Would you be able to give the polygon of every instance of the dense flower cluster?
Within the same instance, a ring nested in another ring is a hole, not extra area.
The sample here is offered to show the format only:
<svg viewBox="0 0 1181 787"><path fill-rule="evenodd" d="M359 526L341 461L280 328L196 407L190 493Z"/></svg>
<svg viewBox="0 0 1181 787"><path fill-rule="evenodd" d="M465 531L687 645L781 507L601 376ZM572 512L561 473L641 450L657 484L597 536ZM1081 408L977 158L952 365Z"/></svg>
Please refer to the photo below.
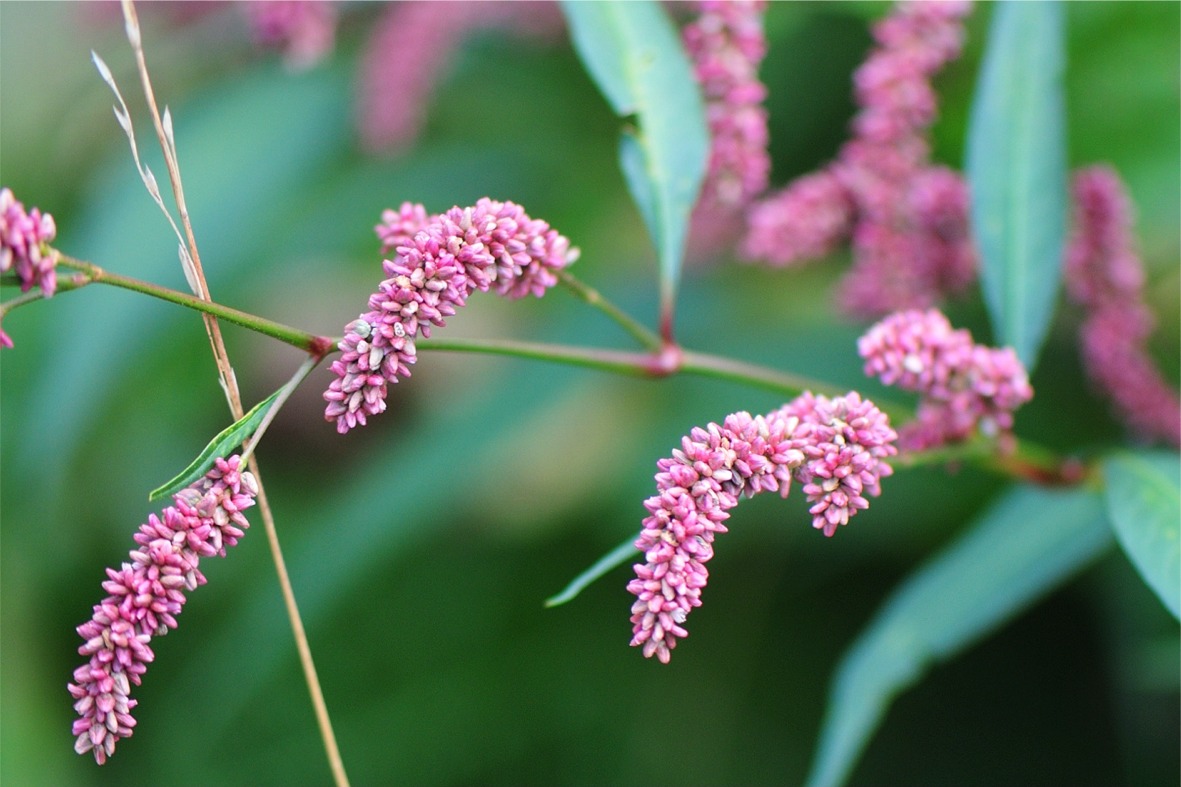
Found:
<svg viewBox="0 0 1181 787"><path fill-rule="evenodd" d="M741 497L750 497L762 491L777 491L786 498L793 478L804 485L815 527L830 536L868 503L866 497L880 494L880 479L893 471L883 459L895 453L895 435L885 415L855 392L832 400L806 393L766 417L739 412L704 428L694 428L671 457L658 460L657 494L644 503L649 513L635 546L644 552L646 563L635 565L636 576L627 587L637 598L632 608L633 646L642 646L644 655L667 663L678 638L688 635L683 625L690 611L701 604L700 595L709 577L705 563L712 558L714 534L726 532L725 522Z"/></svg>
<svg viewBox="0 0 1181 787"><path fill-rule="evenodd" d="M35 286L39 286L46 297L52 296L56 288L56 264L59 256L48 246L56 236L56 229L53 217L35 207L26 211L22 203L16 200L11 190L7 187L0 189L0 274L14 271L19 279L22 291L27 291Z"/></svg>
<svg viewBox="0 0 1181 787"><path fill-rule="evenodd" d="M852 136L829 167L798 179L752 208L741 252L747 257L783 267L831 252L842 242L851 241L855 264L841 285L840 300L849 311L860 314L882 314L902 308L929 306L946 293L960 291L974 278L975 254L968 232L967 188L960 177L951 170L931 165L927 133L936 116L937 101L929 80L945 64L959 55L963 36L962 19L970 9L969 2L899 2L892 13L874 27L875 48L854 76L856 100L860 109L852 124Z"/></svg>
<svg viewBox="0 0 1181 787"><path fill-rule="evenodd" d="M576 260L578 251L544 221L531 219L519 205L483 198L473 207L456 207L425 222L416 232L415 225L426 213L421 206L406 204L397 212L387 211L377 231L385 247L395 246L395 256L382 262L386 277L369 300L369 310L347 326L339 347L342 352L330 369L336 376L323 396L328 403L324 416L343 434L386 408L387 385L410 375L409 366L416 362L416 337L429 337L432 326L443 326L474 290L494 292L512 298L540 296L557 282L557 272Z"/></svg>
<svg viewBox="0 0 1181 787"><path fill-rule="evenodd" d="M76 701L74 707L79 716L72 726L78 754L91 752L100 766L113 753L118 740L131 736L136 722L130 712L138 703L130 697L130 685L139 685L149 663L155 658L149 641L175 627L186 600L185 593L207 582L198 567L200 558L225 554L227 548L235 545L249 525L242 511L252 506L258 490L254 477L243 469L237 455L218 460L204 478L174 496L174 505L164 509L159 517L153 513L135 535L137 546L118 570L107 569L108 580L102 586L109 595L94 608L93 618L76 629L84 641L78 652L90 660L75 671L69 690Z"/></svg>
<svg viewBox="0 0 1181 787"><path fill-rule="evenodd" d="M1033 393L1024 368L1011 348L996 349L974 343L966 329L955 330L944 315L933 309L927 311L911 310L895 313L873 326L859 340L858 349L865 362L865 374L877 377L885 384L920 393L921 397L916 420L900 429L899 444L905 450L922 450L968 438L978 429L988 436L999 436L1012 430L1014 411L1032 398Z"/></svg>
<svg viewBox="0 0 1181 787"><path fill-rule="evenodd" d="M1117 172L1097 165L1077 172L1072 187L1075 209L1074 227L1067 246L1064 263L1067 293L1088 312L1080 330L1081 351L1086 371L1099 388L1111 397L1120 416L1141 436L1181 446L1181 403L1175 390L1163 379L1147 351L1146 343L1154 328L1153 317L1143 300L1144 270L1131 238L1132 210Z"/></svg>
<svg viewBox="0 0 1181 787"><path fill-rule="evenodd" d="M318 62L330 52L334 45L337 12L335 3L324 0L252 0L242 5L249 18L253 36L258 44L282 51L286 61L292 68L306 68Z"/></svg>

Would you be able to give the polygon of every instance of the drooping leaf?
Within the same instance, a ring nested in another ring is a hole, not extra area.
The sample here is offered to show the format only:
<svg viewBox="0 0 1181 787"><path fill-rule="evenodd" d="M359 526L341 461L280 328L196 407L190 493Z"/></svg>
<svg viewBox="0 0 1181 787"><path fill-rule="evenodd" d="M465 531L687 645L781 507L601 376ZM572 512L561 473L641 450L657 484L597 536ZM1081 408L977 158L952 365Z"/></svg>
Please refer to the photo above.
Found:
<svg viewBox="0 0 1181 787"><path fill-rule="evenodd" d="M1010 491L986 511L968 531L912 575L891 595L843 658L834 679L818 748L807 784L828 787L843 784L895 696L921 679L930 667L959 653L1056 587L1100 553L1111 541L1099 493L1086 490L1055 491L1023 486Z"/></svg>
<svg viewBox="0 0 1181 787"><path fill-rule="evenodd" d="M151 492L149 496L151 502L173 494L190 485L206 473L216 460L229 454L254 432L282 391L282 388L257 404L240 419L215 436L189 466L171 480Z"/></svg>
<svg viewBox="0 0 1181 787"><path fill-rule="evenodd" d="M629 189L647 225L660 261L661 297L665 314L670 312L680 274L690 216L704 178L709 150L709 138L701 96L691 67L672 23L656 2L645 0L638 2L562 2L563 8L579 58L618 116L634 121L639 127L625 129L620 148L620 162Z"/></svg>
<svg viewBox="0 0 1181 787"><path fill-rule="evenodd" d="M1108 514L1113 524L1117 540L1144 580L1176 618L1181 619L1181 457L1173 453L1163 452L1138 455L1122 452L1107 459L1103 466L1106 479L1105 498Z"/></svg>
<svg viewBox="0 0 1181 787"><path fill-rule="evenodd" d="M545 600L545 607L559 606L574 599L580 592L599 578L634 557L638 551L635 545L636 536L633 535L613 549L576 577L558 594Z"/></svg>
<svg viewBox="0 0 1181 787"><path fill-rule="evenodd" d="M996 5L970 115L966 168L971 193L973 230L980 249L981 280L996 343L1012 347L1031 373L1051 322L1059 283L1066 218L1066 152L1063 87L1064 55L1062 10L1057 2L1018 2L1007 0Z"/></svg>

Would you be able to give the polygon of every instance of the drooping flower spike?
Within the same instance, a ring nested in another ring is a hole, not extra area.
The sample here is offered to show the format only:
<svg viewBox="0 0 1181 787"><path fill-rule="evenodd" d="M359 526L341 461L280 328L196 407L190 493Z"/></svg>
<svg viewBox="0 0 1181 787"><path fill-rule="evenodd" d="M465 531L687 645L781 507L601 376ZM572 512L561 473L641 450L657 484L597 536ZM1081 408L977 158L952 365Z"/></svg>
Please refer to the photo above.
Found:
<svg viewBox="0 0 1181 787"><path fill-rule="evenodd" d="M472 290L492 291L510 298L540 296L557 282L557 272L577 260L578 250L544 221L531 219L518 204L482 198L471 208L455 208L417 224L427 215L421 205L404 204L398 212L386 211L377 231L385 249L393 248L396 254L382 263L386 277L369 300L369 310L347 326L340 345L341 355L330 367L335 376L325 394L325 420L334 421L342 434L385 409L388 385L408 376L417 358L416 338L430 336L431 327L439 327L465 303Z"/></svg>
<svg viewBox="0 0 1181 787"><path fill-rule="evenodd" d="M175 628L188 592L207 582L198 565L202 557L225 556L226 549L236 544L249 524L242 512L252 506L259 489L253 476L242 468L241 458L236 455L218 460L206 476L174 496L174 505L165 508L159 516L152 514L134 537L137 546L118 570L107 569L108 580L101 585L109 595L95 607L93 617L77 629L84 642L78 652L90 660L75 671L69 687L79 718L74 722L75 750L80 754L91 752L100 766L113 754L117 742L132 735L136 722L131 712L138 702L130 697L131 686L139 684L154 656L149 642Z"/></svg>
<svg viewBox="0 0 1181 787"><path fill-rule="evenodd" d="M970 333L964 329L954 330L944 314L932 309L927 311L909 310L893 314L873 326L858 341L858 351L865 360L865 374L880 378L882 383L922 394L916 420L900 428L899 444L905 450L925 450L947 443L965 440L978 430L991 437L1003 436L1013 428L1013 412L1033 397L1026 371L1011 348L992 348L974 343Z"/></svg>
<svg viewBox="0 0 1181 787"><path fill-rule="evenodd" d="M657 494L644 503L649 512L635 546L644 552L646 563L634 565L636 576L627 587L637 598L632 607L633 645L642 647L644 655L667 663L678 639L688 635L683 626L690 611L701 604L700 596L709 576L705 564L712 558L714 535L726 532L725 522L740 499L770 490L788 496L793 478L803 484L815 528L831 536L869 503L865 498L880 495L880 479L893 473L885 459L895 453L895 434L884 414L855 392L833 399L806 393L766 417L741 412L730 415L721 423L693 429L672 456L658 461Z"/></svg>

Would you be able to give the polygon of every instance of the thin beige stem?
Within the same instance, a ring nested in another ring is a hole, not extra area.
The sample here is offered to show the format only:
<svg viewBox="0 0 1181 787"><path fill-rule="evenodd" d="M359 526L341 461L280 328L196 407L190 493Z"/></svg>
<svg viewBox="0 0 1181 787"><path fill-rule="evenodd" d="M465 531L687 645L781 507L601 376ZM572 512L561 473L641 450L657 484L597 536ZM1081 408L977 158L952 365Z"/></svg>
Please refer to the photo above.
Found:
<svg viewBox="0 0 1181 787"><path fill-rule="evenodd" d="M272 512L267 500L256 456L250 455L248 465L258 483L258 505L299 655L301 664L335 784L339 787L348 787L349 783L339 751L306 635L283 556ZM182 182L173 139L158 109L147 68L138 21L132 0L121 0L128 38L134 51L138 69L147 102L164 156L174 197L182 220L198 296L210 302L211 296L204 274L184 195ZM240 393L216 317L206 313L203 317L220 377L234 418L239 421L244 414Z"/></svg>

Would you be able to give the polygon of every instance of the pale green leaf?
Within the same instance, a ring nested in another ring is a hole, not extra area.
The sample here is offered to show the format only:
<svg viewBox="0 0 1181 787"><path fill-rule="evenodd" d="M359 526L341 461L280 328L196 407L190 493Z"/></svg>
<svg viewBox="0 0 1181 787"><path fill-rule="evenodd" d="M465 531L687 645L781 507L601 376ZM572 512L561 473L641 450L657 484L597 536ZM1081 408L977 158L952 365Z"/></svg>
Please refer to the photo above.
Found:
<svg viewBox="0 0 1181 787"><path fill-rule="evenodd" d="M577 54L615 112L639 127L625 129L620 153L621 165L631 193L647 225L660 261L661 297L665 312L669 314L679 279L691 212L698 196L708 160L709 138L702 99L692 70L676 30L661 7L650 0L639 2L562 2Z"/></svg>
<svg viewBox="0 0 1181 787"><path fill-rule="evenodd" d="M1139 454L1121 452L1107 459L1103 464L1106 481L1105 500L1118 542L1144 580L1175 617L1181 618L1181 495L1181 457L1174 453L1162 452Z"/></svg>
<svg viewBox="0 0 1181 787"><path fill-rule="evenodd" d="M980 251L981 280L996 343L1012 347L1031 373L1052 320L1060 277L1066 218L1066 153L1063 84L1064 65L1062 9L1057 2L1018 2L1007 0L995 5L986 49L972 105L968 132L966 169L971 193L971 219Z"/></svg>

